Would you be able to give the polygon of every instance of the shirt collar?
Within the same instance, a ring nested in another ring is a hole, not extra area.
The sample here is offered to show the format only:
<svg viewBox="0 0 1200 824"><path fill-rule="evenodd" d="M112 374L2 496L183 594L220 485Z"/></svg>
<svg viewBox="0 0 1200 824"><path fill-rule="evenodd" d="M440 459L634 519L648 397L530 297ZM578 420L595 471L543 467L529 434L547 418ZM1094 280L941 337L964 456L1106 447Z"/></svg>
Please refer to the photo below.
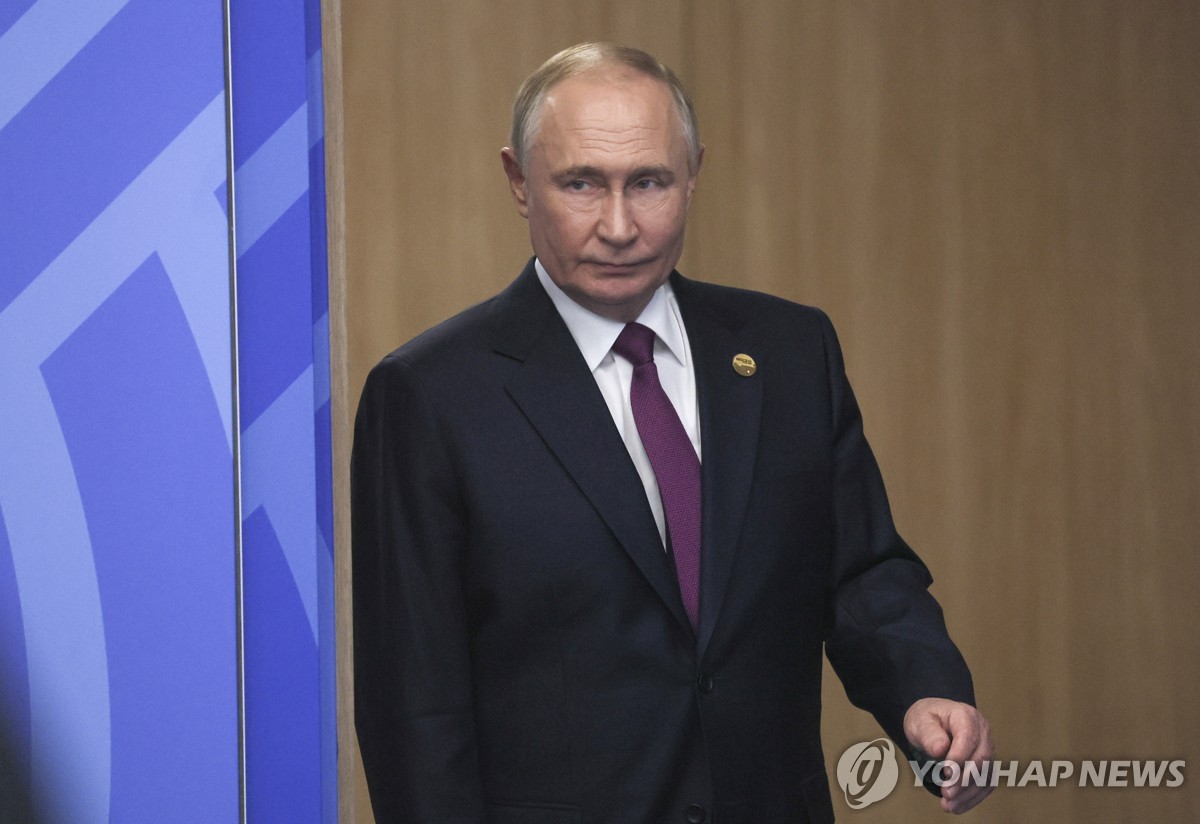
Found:
<svg viewBox="0 0 1200 824"><path fill-rule="evenodd" d="M594 372L609 355L612 346L626 324L599 315L578 304L553 281L539 260L535 260L536 274L577 344L590 370ZM674 293L668 280L655 291L649 302L636 321L651 329L673 357L684 367L688 366L682 321Z"/></svg>

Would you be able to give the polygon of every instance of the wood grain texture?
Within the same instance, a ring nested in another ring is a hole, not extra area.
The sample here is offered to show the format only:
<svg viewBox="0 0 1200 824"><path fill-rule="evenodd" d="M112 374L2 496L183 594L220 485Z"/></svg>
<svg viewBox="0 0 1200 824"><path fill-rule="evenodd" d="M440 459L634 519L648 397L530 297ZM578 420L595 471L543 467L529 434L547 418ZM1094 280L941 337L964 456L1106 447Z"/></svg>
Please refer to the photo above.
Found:
<svg viewBox="0 0 1200 824"><path fill-rule="evenodd" d="M1197 597L1200 561L1200 237L1200 4L1193 2L914 0L686 0L649 6L626 1L411 4L360 0L340 4L344 118L346 407L352 409L367 368L402 340L507 285L529 254L526 228L511 205L498 159L517 83L551 52L582 39L617 39L650 49L677 69L695 97L707 150L681 269L694 277L769 291L825 308L836 324L901 531L932 566L951 629L975 671L981 707L992 717L1003 758L1200 759L1200 709L1192 686L1200 679ZM1002 789L972 817L978 822L1194 821L1200 800L1190 777L1181 789ZM832 677L826 688L825 741L831 765L849 743L878 735L873 721L848 705ZM846 808L833 787L840 820L918 822L937 815L929 797L909 786L858 814ZM363 822L370 820L360 786L342 778Z"/></svg>

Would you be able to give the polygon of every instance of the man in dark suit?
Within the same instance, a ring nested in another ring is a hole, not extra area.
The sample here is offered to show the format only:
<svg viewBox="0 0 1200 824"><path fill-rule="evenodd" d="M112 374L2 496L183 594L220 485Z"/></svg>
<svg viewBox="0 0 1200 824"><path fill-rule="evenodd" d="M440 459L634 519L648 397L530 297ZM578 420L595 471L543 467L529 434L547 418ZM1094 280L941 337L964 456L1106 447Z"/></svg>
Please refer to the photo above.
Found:
<svg viewBox="0 0 1200 824"><path fill-rule="evenodd" d="M820 311L756 293L693 282L673 271L682 250L686 213L703 157L690 101L675 76L646 53L590 43L556 55L524 83L514 107L513 142L501 156L519 212L528 219L535 258L504 293L441 324L385 358L368 378L357 417L352 477L356 724L376 818L381 822L532 824L702 822L757 824L831 821L834 817L819 734L822 649L828 655L855 704L871 711L901 748L959 762L991 758L988 724L974 707L970 674L946 632L926 568L896 534L831 325ZM982 800L986 788L947 786L942 808L962 812Z"/></svg>

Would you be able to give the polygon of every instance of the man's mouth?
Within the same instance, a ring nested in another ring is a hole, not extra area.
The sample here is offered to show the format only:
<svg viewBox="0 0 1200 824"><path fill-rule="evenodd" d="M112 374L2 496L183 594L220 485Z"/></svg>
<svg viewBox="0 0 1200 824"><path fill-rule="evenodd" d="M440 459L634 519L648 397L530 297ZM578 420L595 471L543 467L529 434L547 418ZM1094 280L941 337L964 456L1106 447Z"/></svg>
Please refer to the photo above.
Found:
<svg viewBox="0 0 1200 824"><path fill-rule="evenodd" d="M617 262L594 261L590 261L592 265L606 274L611 274L616 275L632 273L649 262L647 261Z"/></svg>

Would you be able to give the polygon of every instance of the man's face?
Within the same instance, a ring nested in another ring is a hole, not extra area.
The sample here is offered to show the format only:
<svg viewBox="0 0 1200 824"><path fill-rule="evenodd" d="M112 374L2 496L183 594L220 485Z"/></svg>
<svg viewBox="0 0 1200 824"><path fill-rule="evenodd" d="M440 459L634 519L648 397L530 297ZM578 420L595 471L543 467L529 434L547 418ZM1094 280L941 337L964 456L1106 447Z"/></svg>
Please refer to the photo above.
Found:
<svg viewBox="0 0 1200 824"><path fill-rule="evenodd" d="M676 265L682 251L687 210L696 181L687 164L687 145L668 86L638 73L609 69L585 73L563 80L549 90L528 155L527 169L521 169L513 152L506 148L501 154L519 212L529 221L532 247L553 281L578 303L604 317L627 322L635 319Z"/></svg>

